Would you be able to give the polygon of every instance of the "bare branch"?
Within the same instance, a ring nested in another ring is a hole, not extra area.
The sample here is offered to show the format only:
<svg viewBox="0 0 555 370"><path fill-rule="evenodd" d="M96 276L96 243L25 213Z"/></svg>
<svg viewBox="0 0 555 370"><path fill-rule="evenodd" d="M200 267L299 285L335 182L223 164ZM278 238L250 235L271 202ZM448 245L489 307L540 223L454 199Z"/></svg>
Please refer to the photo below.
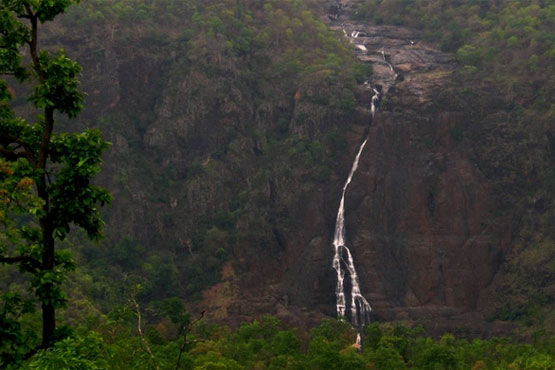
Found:
<svg viewBox="0 0 555 370"><path fill-rule="evenodd" d="M15 152L19 155L16 157L12 157L11 159L23 158L27 158L34 168L35 166L36 168L37 162L35 156L31 148L19 138L9 135L4 135L3 138L4 139L10 142L12 142L7 144L8 145L12 143L19 144L19 146L25 149L25 153L19 152ZM9 153L5 153L3 154L9 155ZM2 150L0 146L0 151ZM9 150L4 148L3 148L5 150Z"/></svg>
<svg viewBox="0 0 555 370"><path fill-rule="evenodd" d="M25 4L25 8L27 12L26 17L30 20L31 26L31 38L26 42L29 46L33 67L37 74L41 83L44 83L45 78L44 73L41 68L37 50L38 48L38 39L37 35L38 25L38 18L37 14L34 14L29 4Z"/></svg>
<svg viewBox="0 0 555 370"><path fill-rule="evenodd" d="M145 351L148 353L155 365L155 368L159 370L159 367L156 361L149 344L147 340L146 339L145 334L142 327L142 317L139 304L137 302L134 296L133 298L132 296L131 300L135 307L137 313L138 321L138 332L142 342L145 348Z"/></svg>
<svg viewBox="0 0 555 370"><path fill-rule="evenodd" d="M16 160L19 158L25 158L27 157L25 153L23 152L17 152L13 150L7 149L3 147L0 147L0 154L4 156L8 159L11 160Z"/></svg>
<svg viewBox="0 0 555 370"><path fill-rule="evenodd" d="M202 340L194 340L188 341L187 336L192 329L196 323L203 319L205 312L206 311L202 311L199 317L191 322L184 330L183 337L183 342L181 346L180 345L180 349L175 369L178 370L180 366L180 363L183 352L184 352L187 345L204 341Z"/></svg>
<svg viewBox="0 0 555 370"><path fill-rule="evenodd" d="M50 175L50 172L49 172L45 170L46 178L47 180L49 185L53 183L52 182Z"/></svg>
<svg viewBox="0 0 555 370"><path fill-rule="evenodd" d="M40 266L40 262L34 258L27 256L4 257L3 257L0 256L0 263L4 263L11 264L20 263L27 264L34 268L39 268Z"/></svg>

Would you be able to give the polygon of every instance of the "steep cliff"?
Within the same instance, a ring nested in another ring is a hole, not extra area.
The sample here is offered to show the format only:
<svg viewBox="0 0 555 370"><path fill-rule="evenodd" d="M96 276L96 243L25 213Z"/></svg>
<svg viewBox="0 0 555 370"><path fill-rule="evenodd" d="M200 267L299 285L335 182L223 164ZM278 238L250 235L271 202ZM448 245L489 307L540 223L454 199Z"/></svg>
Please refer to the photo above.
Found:
<svg viewBox="0 0 555 370"><path fill-rule="evenodd" d="M101 247L83 246L79 257L98 283L90 295L111 305L126 294L126 288L140 281L146 288L141 299L152 300L178 295L214 319L233 324L269 312L297 325L313 325L323 316L335 316L335 276L331 267L333 229L342 187L361 140L369 139L346 197L346 226L361 281L362 292L374 309L374 319L420 322L437 332L459 328L464 334L485 335L512 330L511 325L498 321L524 315L531 308L546 310L553 304L553 188L549 173L555 151L553 128L522 123L512 102L485 82L473 80L456 68L454 55L437 50L414 29L351 22L352 4L346 3L341 20L331 19L332 32L299 2L211 1L144 5L130 8L122 0L108 7L97 1L74 13L50 32L49 43L61 43L84 64L84 85L89 95L82 125L98 125L113 144L100 182L114 191L115 203L107 212L108 234ZM370 126L370 91L369 86L383 86L382 106ZM87 27L88 33L66 31L77 25ZM123 277L127 280L115 289L111 282ZM173 7L170 17L164 7Z"/></svg>

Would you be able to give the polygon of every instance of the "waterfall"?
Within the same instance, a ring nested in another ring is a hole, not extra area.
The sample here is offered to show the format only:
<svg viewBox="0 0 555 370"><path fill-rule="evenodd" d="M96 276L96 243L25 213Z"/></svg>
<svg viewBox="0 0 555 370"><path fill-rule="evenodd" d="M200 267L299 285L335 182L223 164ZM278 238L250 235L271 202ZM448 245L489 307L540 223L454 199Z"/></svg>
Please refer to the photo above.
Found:
<svg viewBox="0 0 555 370"><path fill-rule="evenodd" d="M346 316L347 306L344 284L345 273L348 272L350 279L351 287L350 302L349 306L351 318L351 324L356 327L363 327L368 323L371 310L372 310L369 304L363 296L360 290L358 275L355 268L352 254L345 242L345 208L344 206L346 190L352 179L358 167L359 159L368 139L365 139L359 149L346 182L343 188L342 195L337 215L335 228L333 245L334 249L333 267L337 275L336 298L336 308L338 317L342 318Z"/></svg>
<svg viewBox="0 0 555 370"><path fill-rule="evenodd" d="M371 101L371 114L373 120L375 113L379 105L381 95L379 91L375 88L373 88L374 95L372 96Z"/></svg>
<svg viewBox="0 0 555 370"><path fill-rule="evenodd" d="M381 52L383 60L385 61L388 66L388 67L392 73L393 71L394 73L394 69L390 62L387 60L384 50L381 51Z"/></svg>
<svg viewBox="0 0 555 370"><path fill-rule="evenodd" d="M361 293L358 275L354 264L354 260L350 249L346 246L345 239L345 193L357 169L360 157L369 138L366 138L360 146L347 179L343 187L342 194L336 220L333 244L334 250L334 256L332 266L335 271L337 276L336 297L336 309L338 317L342 318L346 317L347 311L347 303L344 285L345 273L347 272L350 278L351 288L349 309L350 311L350 321L353 326L358 328L366 326L370 321L370 313L372 309L370 305ZM371 115L373 120L381 99L381 87L376 86L372 88L374 94L371 99ZM357 340L358 345L360 341L360 333L358 333ZM365 85L370 86L370 82L366 80Z"/></svg>
<svg viewBox="0 0 555 370"><path fill-rule="evenodd" d="M336 273L337 283L335 292L336 294L336 309L338 318L343 319L350 315L350 324L358 330L355 346L360 349L361 343L361 334L360 330L370 322L370 314L372 310L371 306L361 293L359 279L355 266L353 256L345 241L345 197L346 191L358 167L360 157L368 141L368 136L360 146L347 179L343 187L342 194L337 214L333 242L334 254L332 266ZM382 96L382 86L377 84L372 86L370 80L366 80L363 85L367 88L371 88L373 93L370 104L372 122L379 107ZM349 33L342 27L343 34L348 37L350 42L354 43L355 39L367 36L366 32L353 30ZM395 72L393 67L386 56L384 49L379 52L391 72ZM364 54L368 54L368 49L365 44L358 43L353 46ZM347 273L350 280L350 293L345 293L345 279Z"/></svg>

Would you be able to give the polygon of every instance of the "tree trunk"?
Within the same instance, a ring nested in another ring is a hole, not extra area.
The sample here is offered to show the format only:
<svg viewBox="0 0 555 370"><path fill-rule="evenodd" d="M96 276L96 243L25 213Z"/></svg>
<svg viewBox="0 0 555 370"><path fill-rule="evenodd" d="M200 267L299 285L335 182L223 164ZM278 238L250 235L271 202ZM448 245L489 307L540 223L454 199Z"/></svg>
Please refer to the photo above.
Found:
<svg viewBox="0 0 555 370"><path fill-rule="evenodd" d="M47 189L47 181L46 166L48 155L48 146L50 142L53 129L54 120L52 108L45 108L45 125L39 153L38 166L43 172L37 184L37 192L40 198L44 200L44 207L45 215L40 219L40 223L43 243L42 258L42 271L45 272L54 270L55 242L53 234L54 233L49 204L49 195ZM54 342L54 334L56 326L55 309L52 293L53 288L53 284L45 284L42 306L43 327L42 348L49 348Z"/></svg>
<svg viewBox="0 0 555 370"><path fill-rule="evenodd" d="M45 201L45 207L46 215L40 220L43 243L42 258L42 272L52 271L54 268L55 245L48 206L48 195L46 192L46 183L43 175L43 183L38 186L39 190L38 192L40 197ZM49 348L54 342L54 333L56 325L55 312L55 308L52 295L52 284L45 284L44 289L44 295L42 305L43 331L42 336L42 341L41 348Z"/></svg>

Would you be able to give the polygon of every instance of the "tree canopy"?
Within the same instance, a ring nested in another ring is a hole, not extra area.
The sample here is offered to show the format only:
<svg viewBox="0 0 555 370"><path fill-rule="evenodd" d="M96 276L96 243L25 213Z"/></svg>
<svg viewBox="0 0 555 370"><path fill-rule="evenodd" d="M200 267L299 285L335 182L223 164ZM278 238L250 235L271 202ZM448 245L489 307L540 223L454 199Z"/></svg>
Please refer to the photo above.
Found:
<svg viewBox="0 0 555 370"><path fill-rule="evenodd" d="M100 238L103 224L99 208L110 201L111 197L107 190L94 185L91 180L100 170L101 154L108 146L97 129L73 133L56 131L56 117L61 114L71 118L77 117L83 106L83 94L79 89L79 75L82 67L67 56L63 49L55 51L42 50L38 45L40 25L66 11L77 0L3 0L0 4L0 74L6 77L0 81L0 264L17 265L20 271L27 273L27 281L35 298L16 291L8 291L2 295L3 310L0 314L0 330L3 334L0 349L0 365L15 361L32 353L37 349L34 338L19 325L21 313L32 311L40 304L42 311L42 336L40 348L51 347L61 332L56 331L56 309L64 307L67 298L60 287L68 272L76 267L69 250L55 250L56 242L63 240L74 226L83 229L92 240ZM11 104L17 83L30 87L27 98L38 113L35 119L24 118L15 112Z"/></svg>

